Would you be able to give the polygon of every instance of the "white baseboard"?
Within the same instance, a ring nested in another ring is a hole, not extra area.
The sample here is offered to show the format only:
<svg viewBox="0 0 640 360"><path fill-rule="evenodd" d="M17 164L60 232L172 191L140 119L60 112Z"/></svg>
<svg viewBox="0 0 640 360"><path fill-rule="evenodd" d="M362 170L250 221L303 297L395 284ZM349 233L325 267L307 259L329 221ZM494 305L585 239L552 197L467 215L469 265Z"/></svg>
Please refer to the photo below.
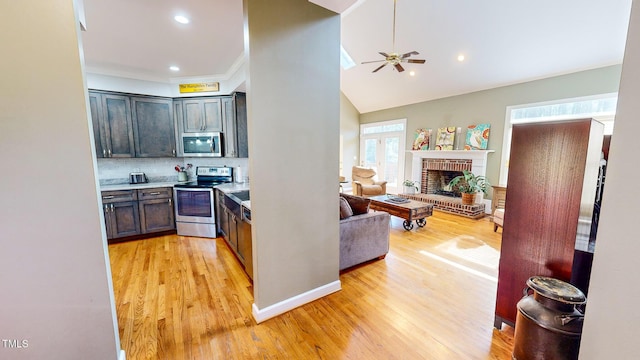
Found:
<svg viewBox="0 0 640 360"><path fill-rule="evenodd" d="M126 360L126 356L125 351L121 349L118 357L118 360Z"/></svg>
<svg viewBox="0 0 640 360"><path fill-rule="evenodd" d="M263 309L259 309L255 303L252 306L252 310L253 316L257 323L260 323L274 317L284 313L337 291L341 290L341 282L339 280L333 282L311 290L280 302L267 307Z"/></svg>

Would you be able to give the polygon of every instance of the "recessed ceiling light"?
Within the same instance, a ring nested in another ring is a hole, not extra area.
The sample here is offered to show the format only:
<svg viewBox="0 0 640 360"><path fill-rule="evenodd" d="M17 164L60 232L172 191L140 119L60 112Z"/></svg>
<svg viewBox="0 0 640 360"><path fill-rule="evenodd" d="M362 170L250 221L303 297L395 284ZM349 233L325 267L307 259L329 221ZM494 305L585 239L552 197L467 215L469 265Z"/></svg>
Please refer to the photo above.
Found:
<svg viewBox="0 0 640 360"><path fill-rule="evenodd" d="M409 74L411 76L415 76L415 71L410 71Z"/></svg>
<svg viewBox="0 0 640 360"><path fill-rule="evenodd" d="M461 54L459 55L458 55L457 59L460 63L461 62L465 60L465 56Z"/></svg>
<svg viewBox="0 0 640 360"><path fill-rule="evenodd" d="M172 71L176 71L176 72L180 70L181 69L177 66L171 66L168 68Z"/></svg>
<svg viewBox="0 0 640 360"><path fill-rule="evenodd" d="M177 15L174 17L175 21L176 21L182 24L187 24L191 21L188 18L182 15Z"/></svg>

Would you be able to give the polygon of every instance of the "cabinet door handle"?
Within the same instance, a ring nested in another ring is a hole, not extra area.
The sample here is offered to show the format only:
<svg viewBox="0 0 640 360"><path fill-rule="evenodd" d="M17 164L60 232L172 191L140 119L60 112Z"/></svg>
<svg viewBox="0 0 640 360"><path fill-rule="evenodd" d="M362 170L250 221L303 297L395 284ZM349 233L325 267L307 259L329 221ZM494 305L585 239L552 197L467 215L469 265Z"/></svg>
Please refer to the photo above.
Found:
<svg viewBox="0 0 640 360"><path fill-rule="evenodd" d="M112 204L110 204L110 208L112 213L114 212L114 205Z"/></svg>
<svg viewBox="0 0 640 360"><path fill-rule="evenodd" d="M104 157L106 157L106 149L104 149L102 150L103 156Z"/></svg>
<svg viewBox="0 0 640 360"><path fill-rule="evenodd" d="M172 204L172 199L168 199L169 206L173 205Z"/></svg>
<svg viewBox="0 0 640 360"><path fill-rule="evenodd" d="M153 192L149 193L149 195L159 195L162 193L158 192Z"/></svg>
<svg viewBox="0 0 640 360"><path fill-rule="evenodd" d="M112 157L112 151L110 148L108 151L108 157Z"/></svg>
<svg viewBox="0 0 640 360"><path fill-rule="evenodd" d="M102 198L104 199L102 200L107 199L112 199L116 196L103 196Z"/></svg>
<svg viewBox="0 0 640 360"><path fill-rule="evenodd" d="M173 156L175 157L176 155L176 151L174 148L172 151Z"/></svg>

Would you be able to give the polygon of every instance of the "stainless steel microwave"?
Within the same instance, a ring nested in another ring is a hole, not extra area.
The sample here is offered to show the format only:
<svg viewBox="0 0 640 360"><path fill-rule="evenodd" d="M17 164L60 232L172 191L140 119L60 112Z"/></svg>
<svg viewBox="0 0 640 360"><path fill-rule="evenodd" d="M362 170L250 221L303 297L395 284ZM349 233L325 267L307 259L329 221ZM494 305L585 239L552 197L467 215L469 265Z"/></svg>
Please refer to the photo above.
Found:
<svg viewBox="0 0 640 360"><path fill-rule="evenodd" d="M184 156L207 157L222 157L222 151L221 132L208 132L206 133L183 133L181 140L181 143Z"/></svg>

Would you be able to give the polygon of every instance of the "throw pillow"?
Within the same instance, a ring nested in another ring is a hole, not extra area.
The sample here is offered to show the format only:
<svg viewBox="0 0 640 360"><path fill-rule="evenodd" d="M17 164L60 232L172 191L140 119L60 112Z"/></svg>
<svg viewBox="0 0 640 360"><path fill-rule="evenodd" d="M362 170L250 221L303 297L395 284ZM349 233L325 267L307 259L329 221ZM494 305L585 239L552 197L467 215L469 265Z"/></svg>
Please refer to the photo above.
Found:
<svg viewBox="0 0 640 360"><path fill-rule="evenodd" d="M340 197L340 220L345 219L353 215L353 213L351 208L348 202L342 197Z"/></svg>
<svg viewBox="0 0 640 360"><path fill-rule="evenodd" d="M368 213L369 209L370 200L366 198L352 195L345 194L341 194L341 197L346 199L352 209L353 215L357 215L364 214Z"/></svg>

